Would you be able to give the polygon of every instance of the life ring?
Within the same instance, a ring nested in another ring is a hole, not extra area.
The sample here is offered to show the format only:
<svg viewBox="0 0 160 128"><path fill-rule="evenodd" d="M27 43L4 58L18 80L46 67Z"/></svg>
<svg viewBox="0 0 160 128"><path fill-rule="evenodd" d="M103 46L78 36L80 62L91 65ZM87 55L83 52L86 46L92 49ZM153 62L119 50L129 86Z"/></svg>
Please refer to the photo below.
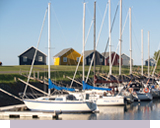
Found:
<svg viewBox="0 0 160 128"><path fill-rule="evenodd" d="M148 88L144 88L143 92L144 91L146 93L150 92L149 91L149 89Z"/></svg>
<svg viewBox="0 0 160 128"><path fill-rule="evenodd" d="M133 88L130 88L128 89L130 93L133 93Z"/></svg>

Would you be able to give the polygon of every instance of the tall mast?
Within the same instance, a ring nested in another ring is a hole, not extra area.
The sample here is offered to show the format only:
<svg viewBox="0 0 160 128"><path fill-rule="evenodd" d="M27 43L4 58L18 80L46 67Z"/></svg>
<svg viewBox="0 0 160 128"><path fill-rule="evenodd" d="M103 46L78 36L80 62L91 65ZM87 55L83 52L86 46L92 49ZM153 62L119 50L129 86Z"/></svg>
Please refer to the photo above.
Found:
<svg viewBox="0 0 160 128"><path fill-rule="evenodd" d="M95 56L96 42L96 0L94 3L94 79L93 86L95 86L95 59L96 61L95 57L97 56Z"/></svg>
<svg viewBox="0 0 160 128"><path fill-rule="evenodd" d="M122 0L120 0L120 31L119 35L120 33L119 38L119 45L120 43L119 52L119 75L121 75L121 62L122 64L121 60L122 48Z"/></svg>
<svg viewBox="0 0 160 128"><path fill-rule="evenodd" d="M112 60L111 55L111 0L109 0L109 68L110 66L109 74L112 75L112 69L111 58Z"/></svg>
<svg viewBox="0 0 160 128"><path fill-rule="evenodd" d="M84 58L85 60L84 56L85 42L85 7L86 3L84 1L83 6L83 70L82 81L84 81L84 74L85 76L84 67Z"/></svg>
<svg viewBox="0 0 160 128"><path fill-rule="evenodd" d="M141 31L141 74L143 77L143 28Z"/></svg>
<svg viewBox="0 0 160 128"><path fill-rule="evenodd" d="M52 78L51 77L50 72L50 45L51 41L50 36L50 4L52 3L48 3L48 79ZM50 89L48 89L48 95L50 95Z"/></svg>
<svg viewBox="0 0 160 128"><path fill-rule="evenodd" d="M148 30L148 78L150 75L149 68L150 64L149 66L150 62L150 37L149 39L150 34Z"/></svg>
<svg viewBox="0 0 160 128"><path fill-rule="evenodd" d="M132 74L132 30L131 17L131 8L129 8L129 15L130 13L129 17L130 21L129 25L130 27L129 26L130 32L130 74Z"/></svg>

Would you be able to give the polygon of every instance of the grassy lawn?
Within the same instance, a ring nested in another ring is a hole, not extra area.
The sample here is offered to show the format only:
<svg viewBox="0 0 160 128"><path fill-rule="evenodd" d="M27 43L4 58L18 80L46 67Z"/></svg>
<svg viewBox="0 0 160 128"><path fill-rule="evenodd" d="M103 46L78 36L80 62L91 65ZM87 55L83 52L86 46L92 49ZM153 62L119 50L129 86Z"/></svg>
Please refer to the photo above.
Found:
<svg viewBox="0 0 160 128"><path fill-rule="evenodd" d="M19 74L20 70L22 74L28 74L29 71L31 66L29 65L22 65L20 66L0 66L0 83L5 83L14 82L14 77L20 78L26 81L26 78L25 78ZM57 66L51 65L51 76L53 80L57 81L64 80L69 80L66 78L64 78L64 75L68 76L72 78L73 78L74 73L76 69L76 66L68 66L70 65L62 66ZM48 78L48 72L47 74L48 68L48 66L46 65L37 65L33 67L32 77L34 72L36 72L35 73L36 78L39 71L39 78L44 77ZM122 66L122 74L124 74L128 75L130 70L129 66ZM117 66L113 66L112 71L112 72L114 75L118 75L119 73L119 67ZM102 66L101 72L104 73L108 73L109 71L109 66ZM77 78L81 78L82 70L82 66L79 66L78 71L76 77ZM139 66L133 66L132 68L133 72L135 71L140 73L141 71L141 67ZM89 66L85 66L85 75L87 75L89 68ZM148 73L148 67L146 66L144 66L144 73ZM158 73L160 72L160 66L158 66L156 70L157 74ZM94 76L93 75L93 66L91 70L90 77ZM99 71L100 67L101 66L96 66L96 71ZM150 71L153 70L152 66L151 68L150 66ZM14 72L17 71L17 73ZM13 74L12 72L13 70ZM7 73L4 73L5 72Z"/></svg>

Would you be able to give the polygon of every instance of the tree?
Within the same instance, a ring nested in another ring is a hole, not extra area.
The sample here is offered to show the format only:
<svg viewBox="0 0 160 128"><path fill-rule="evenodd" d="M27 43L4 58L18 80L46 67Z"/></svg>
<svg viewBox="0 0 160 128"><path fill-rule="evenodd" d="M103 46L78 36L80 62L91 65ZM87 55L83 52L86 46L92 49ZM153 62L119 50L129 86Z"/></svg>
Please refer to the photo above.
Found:
<svg viewBox="0 0 160 128"><path fill-rule="evenodd" d="M160 50L154 53L154 57L153 57L157 62L158 55L159 57L159 58L157 66L160 65Z"/></svg>

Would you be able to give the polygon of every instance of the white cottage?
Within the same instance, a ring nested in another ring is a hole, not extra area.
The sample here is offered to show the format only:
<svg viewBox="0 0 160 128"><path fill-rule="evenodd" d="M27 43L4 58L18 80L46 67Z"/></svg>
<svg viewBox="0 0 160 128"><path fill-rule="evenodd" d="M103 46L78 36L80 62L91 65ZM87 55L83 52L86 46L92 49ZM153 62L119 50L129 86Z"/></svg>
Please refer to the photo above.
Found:
<svg viewBox="0 0 160 128"><path fill-rule="evenodd" d="M130 64L130 57L123 53L121 56L122 60L123 60L122 63L123 66L129 66ZM133 66L133 59L131 59L132 62L131 63Z"/></svg>

